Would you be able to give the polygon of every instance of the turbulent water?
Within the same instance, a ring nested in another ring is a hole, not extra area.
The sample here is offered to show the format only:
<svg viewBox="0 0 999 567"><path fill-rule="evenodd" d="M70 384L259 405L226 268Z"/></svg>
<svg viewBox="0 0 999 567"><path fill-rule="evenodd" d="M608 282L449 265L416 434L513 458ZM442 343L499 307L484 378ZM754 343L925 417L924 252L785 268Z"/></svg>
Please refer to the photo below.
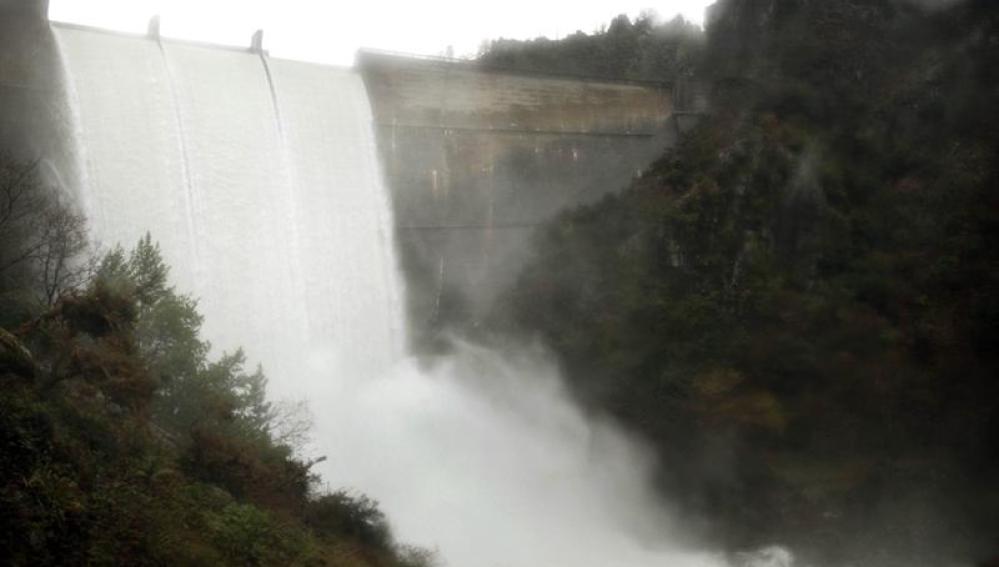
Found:
<svg viewBox="0 0 999 567"><path fill-rule="evenodd" d="M56 30L66 73L82 171L80 196L96 238L105 245L132 245L148 230L161 245L179 289L199 297L207 336L219 351L244 346L252 359L263 363L277 397L309 399L316 421L316 449L329 456L322 474L332 486L350 486L380 500L401 540L437 548L453 567L568 565L580 567L708 566L724 564L717 556L677 551L675 523L647 489L648 465L641 450L609 424L586 418L566 397L553 366L541 352L497 352L466 345L426 368L407 358L389 199L380 177L367 98L360 77L348 70L271 59L252 53L60 27ZM782 555L769 564L783 565Z"/></svg>

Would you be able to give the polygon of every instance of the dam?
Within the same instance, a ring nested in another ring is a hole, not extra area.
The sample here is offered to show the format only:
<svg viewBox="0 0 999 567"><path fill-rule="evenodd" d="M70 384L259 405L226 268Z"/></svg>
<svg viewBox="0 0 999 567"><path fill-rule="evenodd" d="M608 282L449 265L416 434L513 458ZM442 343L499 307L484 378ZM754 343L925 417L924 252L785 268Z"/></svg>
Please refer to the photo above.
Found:
<svg viewBox="0 0 999 567"><path fill-rule="evenodd" d="M624 187L675 139L672 88L665 84L487 70L469 62L361 50L353 70L270 58L258 34L247 48L197 44L161 38L155 20L146 35L132 35L47 21L45 2L0 2L6 46L0 59L0 144L15 154L40 158L48 180L74 195L89 218L99 224L108 195L115 194L137 206L108 239L134 242L165 211L182 211L188 220L199 208L227 205L245 212L238 221L269 230L269 238L292 239L288 219L313 212L315 207L284 198L308 186L351 219L336 229L337 219L312 219L328 237L355 221L351 201L331 182L330 169L347 160L381 172L395 216L385 236L399 243L399 263L407 283L404 301L414 341L425 342L450 325L473 325L488 313L498 292L508 286L526 256L533 227L564 209L590 202ZM207 248L210 237L198 223L176 217L168 234L155 234L166 250L180 250L197 262L179 264L169 257L184 285L220 265ZM372 125L379 163L368 163L349 147L310 148L309 163L297 163L306 142L363 123ZM112 113L138 120L144 139L128 139L134 129L116 128ZM253 190L272 204L264 210L238 207ZM334 120L312 120L346 100L355 101ZM212 139L201 138L202 122L211 122ZM226 313L249 299L232 297ZM205 149L226 146L225 157ZM352 84L346 99L338 82ZM85 145L68 142L83 137Z"/></svg>

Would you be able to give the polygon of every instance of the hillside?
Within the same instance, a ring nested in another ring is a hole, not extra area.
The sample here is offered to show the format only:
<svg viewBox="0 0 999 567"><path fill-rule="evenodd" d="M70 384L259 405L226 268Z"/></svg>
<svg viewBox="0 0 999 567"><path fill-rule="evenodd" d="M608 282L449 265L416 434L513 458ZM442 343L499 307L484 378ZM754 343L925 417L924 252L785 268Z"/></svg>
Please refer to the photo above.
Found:
<svg viewBox="0 0 999 567"><path fill-rule="evenodd" d="M999 394L996 336L999 317L999 201L996 189L999 117L993 106L999 95L999 12L993 2L971 1L932 11L907 2L772 0L760 2L720 2L712 12L699 74L713 84L713 114L623 193L562 215L536 234L536 254L494 319L501 328L538 334L559 354L574 392L593 409L609 413L654 443L662 460L661 486L686 512L699 516L704 533L737 548L775 541L789 544L818 565L944 565L951 561L984 561L999 553L992 536L999 531Z"/></svg>
<svg viewBox="0 0 999 567"><path fill-rule="evenodd" d="M266 379L260 369L247 369L242 351L211 358L210 345L199 336L202 322L195 299L175 292L156 244L147 235L130 253L118 248L87 262L87 236L82 219L37 179L36 165L1 159L0 168L0 422L0 554L5 565L319 565L349 567L414 567L431 565L435 559L429 552L396 544L378 504L361 494L323 490L311 469L319 460L306 461L294 451L308 433L306 416L265 399Z"/></svg>

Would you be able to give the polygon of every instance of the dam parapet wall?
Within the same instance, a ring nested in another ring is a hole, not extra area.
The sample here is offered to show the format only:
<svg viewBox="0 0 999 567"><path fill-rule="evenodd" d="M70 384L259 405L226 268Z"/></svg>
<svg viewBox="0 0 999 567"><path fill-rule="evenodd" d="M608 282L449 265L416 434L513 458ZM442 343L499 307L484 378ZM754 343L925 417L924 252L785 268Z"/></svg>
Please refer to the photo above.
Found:
<svg viewBox="0 0 999 567"><path fill-rule="evenodd" d="M666 83L635 81L619 81L570 75L527 73L495 69L485 69L470 61L414 56L362 49L358 54L357 65L367 84L377 123L403 126L452 128L504 132L610 135L654 135L671 112L671 86Z"/></svg>

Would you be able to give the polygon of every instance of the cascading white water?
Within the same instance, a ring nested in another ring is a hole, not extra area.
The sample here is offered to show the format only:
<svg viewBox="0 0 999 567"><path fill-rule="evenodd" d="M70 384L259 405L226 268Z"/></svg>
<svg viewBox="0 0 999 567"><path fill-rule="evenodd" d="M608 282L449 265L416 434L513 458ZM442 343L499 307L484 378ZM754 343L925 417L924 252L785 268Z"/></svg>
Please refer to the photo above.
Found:
<svg viewBox="0 0 999 567"><path fill-rule="evenodd" d="M80 144L87 171L83 202L95 236L104 245L131 245L148 230L159 241L179 289L200 298L206 334L219 350L244 346L253 360L262 362L282 394L302 393L301 380L276 378L301 374L302 353L313 351L344 360L341 371L371 372L398 359L403 344L401 307L387 196L380 180L371 127L371 117L362 80L351 71L290 61L268 60L252 53L60 27L56 29L78 109Z"/></svg>
<svg viewBox="0 0 999 567"><path fill-rule="evenodd" d="M262 362L279 397L307 397L317 420L316 447L330 457L322 472L330 485L354 487L380 500L401 539L438 548L453 567L532 566L623 567L722 565L718 557L674 551L667 514L653 503L642 452L610 425L589 420L565 396L554 368L540 353L497 353L466 345L428 370L403 357L404 333L390 209L378 168L368 103L361 79L348 70L264 58L259 54L59 27L56 31L64 57L85 172L83 201L94 235L106 245L131 245L148 231L159 241L178 288L200 298L206 335L219 350L244 345L252 360Z"/></svg>

